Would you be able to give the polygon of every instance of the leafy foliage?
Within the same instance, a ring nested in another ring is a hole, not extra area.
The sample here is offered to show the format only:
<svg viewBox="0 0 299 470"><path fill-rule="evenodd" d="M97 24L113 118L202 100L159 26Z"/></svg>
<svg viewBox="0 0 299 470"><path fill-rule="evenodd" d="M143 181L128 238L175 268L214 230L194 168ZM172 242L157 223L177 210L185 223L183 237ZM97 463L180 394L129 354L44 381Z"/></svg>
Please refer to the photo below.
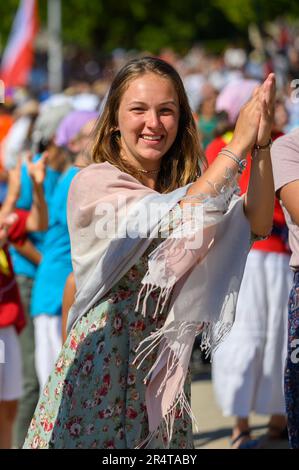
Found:
<svg viewBox="0 0 299 470"><path fill-rule="evenodd" d="M299 0L275 0L275 2L261 2L257 0L187 0L176 2L169 0L62 0L63 39L65 43L101 51L108 52L117 47L140 49L156 52L162 47L170 46L179 51L187 50L193 44L197 42L216 40L230 40L238 36L246 37L249 23L254 22L260 24L265 21L270 20L282 15L299 16ZM2 49L6 41L16 10L20 0L6 0L0 3L0 12L1 22L0 37ZM46 28L47 16L47 0L39 0L39 8L42 27Z"/></svg>

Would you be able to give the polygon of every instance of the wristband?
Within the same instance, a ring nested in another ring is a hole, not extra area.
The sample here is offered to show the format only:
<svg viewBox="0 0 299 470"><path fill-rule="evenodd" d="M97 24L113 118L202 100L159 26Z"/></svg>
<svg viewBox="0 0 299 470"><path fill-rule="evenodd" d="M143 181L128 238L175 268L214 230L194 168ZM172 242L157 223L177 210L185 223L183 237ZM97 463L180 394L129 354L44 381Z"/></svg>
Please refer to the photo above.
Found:
<svg viewBox="0 0 299 470"><path fill-rule="evenodd" d="M272 143L272 139L270 138L267 144L263 145L261 145L255 144L253 148L253 149L257 151L264 150L265 150L271 147Z"/></svg>
<svg viewBox="0 0 299 470"><path fill-rule="evenodd" d="M229 150L224 148L224 149L220 151L218 155L222 154L233 160L234 162L238 164L238 173L241 174L242 174L245 169L247 165L247 160L238 158L234 153Z"/></svg>

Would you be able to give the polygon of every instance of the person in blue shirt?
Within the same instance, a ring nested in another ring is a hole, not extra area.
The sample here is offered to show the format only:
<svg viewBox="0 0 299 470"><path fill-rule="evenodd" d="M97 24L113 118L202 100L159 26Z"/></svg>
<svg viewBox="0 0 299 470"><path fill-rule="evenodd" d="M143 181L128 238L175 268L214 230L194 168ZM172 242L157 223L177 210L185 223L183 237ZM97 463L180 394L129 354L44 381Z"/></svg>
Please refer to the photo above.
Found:
<svg viewBox="0 0 299 470"><path fill-rule="evenodd" d="M57 130L55 142L61 150L59 156L61 163L60 169L61 173L48 206L49 212L49 227L44 239L41 263L38 267L33 287L31 301L31 314L34 320L35 342L35 361L37 373L41 389L43 387L51 371L61 347L61 323L62 303L64 287L67 279L72 270L70 242L67 224L67 200L68 192L72 179L80 168L73 166L78 163L78 159L82 162L81 146L86 144L86 136L80 134L81 129L98 115L90 112L74 111L63 119Z"/></svg>
<svg viewBox="0 0 299 470"><path fill-rule="evenodd" d="M30 421L39 397L39 383L36 372L35 363L35 346L33 321L30 315L30 305L32 288L37 269L42 257L45 232L31 232L22 246L11 246L10 251L24 309L27 323L20 336L20 341L22 357L23 393L19 404L13 432L13 447L20 448L23 444ZM48 206L61 173L61 164L60 149L55 145L54 140L56 130L63 117L69 113L70 109L69 104L48 108L39 115L35 123L32 135L34 155L33 161L39 161L42 151L47 151L47 163L45 179L43 185L46 202ZM21 209L30 210L32 203L32 183L26 166L24 163L21 168L21 178L20 195L15 207Z"/></svg>

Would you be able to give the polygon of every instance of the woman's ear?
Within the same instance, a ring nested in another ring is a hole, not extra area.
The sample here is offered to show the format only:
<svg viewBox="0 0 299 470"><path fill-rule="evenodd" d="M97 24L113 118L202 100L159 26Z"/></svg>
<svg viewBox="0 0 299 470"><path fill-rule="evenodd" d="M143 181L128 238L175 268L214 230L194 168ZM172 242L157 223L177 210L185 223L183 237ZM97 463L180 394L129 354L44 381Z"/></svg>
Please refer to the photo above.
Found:
<svg viewBox="0 0 299 470"><path fill-rule="evenodd" d="M112 133L112 134L115 138L119 138L121 135L119 128L115 128Z"/></svg>

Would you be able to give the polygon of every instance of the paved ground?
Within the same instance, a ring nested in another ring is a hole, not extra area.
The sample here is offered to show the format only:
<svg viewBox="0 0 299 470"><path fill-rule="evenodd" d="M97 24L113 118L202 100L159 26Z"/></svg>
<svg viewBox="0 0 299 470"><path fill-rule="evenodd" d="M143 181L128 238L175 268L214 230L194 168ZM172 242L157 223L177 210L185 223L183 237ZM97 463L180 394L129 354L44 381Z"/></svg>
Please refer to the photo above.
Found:
<svg viewBox="0 0 299 470"><path fill-rule="evenodd" d="M194 430L195 447L203 449L230 449L230 442L229 442L231 430L234 420L233 418L224 418L215 401L213 393L209 370L209 366L206 366L206 371L195 376L192 385L192 409L199 425L199 431ZM265 435L267 429L266 425L269 417L252 414L251 421L252 432L254 437L261 437ZM263 448L288 448L287 441L271 441L267 440L264 444Z"/></svg>

